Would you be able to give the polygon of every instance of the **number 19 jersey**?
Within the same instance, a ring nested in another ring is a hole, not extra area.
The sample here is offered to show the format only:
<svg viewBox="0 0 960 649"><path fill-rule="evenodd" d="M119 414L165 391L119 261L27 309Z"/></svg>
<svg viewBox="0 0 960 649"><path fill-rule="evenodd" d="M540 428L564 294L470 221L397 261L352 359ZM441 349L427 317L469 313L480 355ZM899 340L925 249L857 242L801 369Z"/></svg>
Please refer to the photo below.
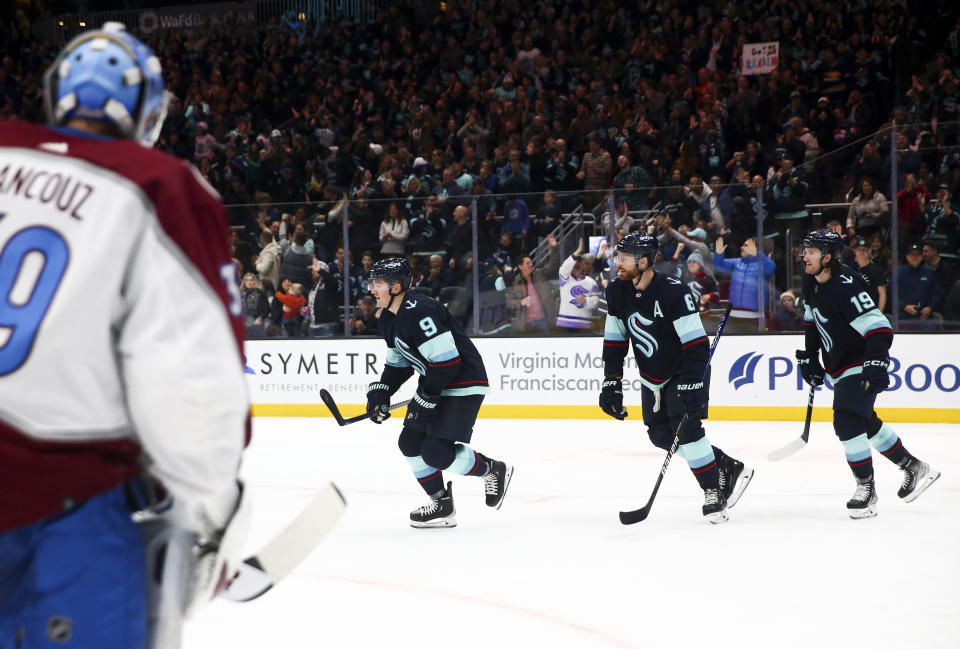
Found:
<svg viewBox="0 0 960 649"><path fill-rule="evenodd" d="M866 355L881 356L886 354L892 342L893 332L887 319L878 309L869 291L869 287L860 274L844 264L827 282L820 284L811 274L804 277L804 294L806 301L804 309L805 338L807 351L822 350L824 368L835 381L861 371Z"/></svg>

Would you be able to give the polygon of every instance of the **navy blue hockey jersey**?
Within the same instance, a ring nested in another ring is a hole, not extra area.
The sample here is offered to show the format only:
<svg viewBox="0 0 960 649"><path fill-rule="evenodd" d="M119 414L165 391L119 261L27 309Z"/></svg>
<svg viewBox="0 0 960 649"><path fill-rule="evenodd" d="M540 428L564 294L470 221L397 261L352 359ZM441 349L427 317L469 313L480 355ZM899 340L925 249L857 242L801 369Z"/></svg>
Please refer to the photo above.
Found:
<svg viewBox="0 0 960 649"><path fill-rule="evenodd" d="M870 287L859 272L845 265L825 283L821 285L812 275L805 275L804 292L806 300L804 315L806 350L812 352L822 349L823 365L834 381L862 371L862 364L866 357L881 358L886 356L892 342L893 332L889 322L876 306L870 291Z"/></svg>
<svg viewBox="0 0 960 649"><path fill-rule="evenodd" d="M384 380L395 389L399 387L396 376L406 380L410 368L420 374L419 385L425 393L433 395L454 396L489 393L489 385L482 359L477 349L444 306L435 300L422 294L406 295L397 314L383 308L379 317L379 327L388 346Z"/></svg>
<svg viewBox="0 0 960 649"><path fill-rule="evenodd" d="M614 280L607 286L606 293L608 305L604 338L603 360L606 376L621 376L629 342L632 346L642 382L651 389L657 390L672 377L681 372L698 377L702 376L709 358L708 342L693 295L679 279L656 272L650 284L644 291L638 291L631 281Z"/></svg>

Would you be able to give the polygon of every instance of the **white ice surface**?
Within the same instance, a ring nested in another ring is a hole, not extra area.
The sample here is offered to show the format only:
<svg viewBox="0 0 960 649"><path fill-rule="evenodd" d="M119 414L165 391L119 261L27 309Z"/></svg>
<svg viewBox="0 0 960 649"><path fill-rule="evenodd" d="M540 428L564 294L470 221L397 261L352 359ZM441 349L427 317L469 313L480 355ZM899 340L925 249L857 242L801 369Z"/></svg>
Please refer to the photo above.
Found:
<svg viewBox="0 0 960 649"><path fill-rule="evenodd" d="M316 487L332 478L348 499L348 510L330 536L288 578L258 600L243 604L218 600L188 625L183 649L410 648L439 645L453 649L529 647L675 649L708 648L960 649L960 426L895 424L907 448L944 473L920 499L907 505L896 497L902 473L874 451L879 517L860 521L849 520L844 506L855 485L830 423L814 423L808 447L782 462L768 463L765 454L800 435L801 423L705 422L710 441L757 470L754 480L724 526L711 526L701 516L702 493L682 458L674 458L648 520L629 527L619 524L617 511L641 507L648 498L665 454L651 446L639 421L479 420L472 445L479 451L515 464L514 478L502 510L489 510L483 503L482 480L452 475L459 526L452 529L415 530L408 526L408 511L427 502L395 444L401 423L394 418L379 427L367 421L339 429L331 419L258 419L243 470L255 502L250 551L262 545L303 507Z"/></svg>

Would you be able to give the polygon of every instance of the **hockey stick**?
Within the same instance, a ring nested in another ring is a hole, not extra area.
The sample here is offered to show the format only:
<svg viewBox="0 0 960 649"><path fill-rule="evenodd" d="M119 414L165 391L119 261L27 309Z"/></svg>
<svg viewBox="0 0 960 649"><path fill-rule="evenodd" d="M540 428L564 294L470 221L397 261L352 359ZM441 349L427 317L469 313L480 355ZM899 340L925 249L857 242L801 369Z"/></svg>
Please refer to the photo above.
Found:
<svg viewBox="0 0 960 649"><path fill-rule="evenodd" d="M319 392L321 399L328 408L339 425L343 426L367 419L368 415L366 413L345 419L340 412L338 406L330 393L322 388ZM389 405L390 411L403 407L409 404L410 400L406 400Z"/></svg>
<svg viewBox="0 0 960 649"><path fill-rule="evenodd" d="M307 506L286 528L256 554L246 559L221 596L231 601L246 602L261 596L287 575L308 556L331 530L345 510L346 502L338 488L331 482L324 486Z"/></svg>
<svg viewBox="0 0 960 649"><path fill-rule="evenodd" d="M689 413L685 412L676 430L673 442L665 458L651 496L645 505L639 509L619 513L620 522L625 525L633 524L645 520L649 514L664 477L666 471L679 445L679 434L688 421ZM728 303L711 346L707 365L704 370L705 375L732 308L732 304Z"/></svg>
<svg viewBox="0 0 960 649"><path fill-rule="evenodd" d="M779 461L800 450L806 446L809 437L812 414L813 404L816 386L811 386L809 392L804 428L801 437L780 448L773 451L768 454L768 460L773 461Z"/></svg>

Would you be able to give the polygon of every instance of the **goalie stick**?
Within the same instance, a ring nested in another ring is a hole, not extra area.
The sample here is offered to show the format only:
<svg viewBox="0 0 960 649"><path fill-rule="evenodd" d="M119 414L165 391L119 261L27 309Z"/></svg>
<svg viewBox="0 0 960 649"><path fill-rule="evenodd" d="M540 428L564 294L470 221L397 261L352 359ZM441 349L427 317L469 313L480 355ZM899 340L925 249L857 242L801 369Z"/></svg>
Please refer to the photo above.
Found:
<svg viewBox="0 0 960 649"><path fill-rule="evenodd" d="M673 443L667 453L655 485L650 497L646 504L638 510L624 511L619 512L620 522L625 525L633 524L645 520L649 514L656 496L661 485L663 478L672 458L679 446L679 435L688 420L688 413L684 412L682 419L675 432ZM733 305L728 304L725 310L709 352L708 362L704 370L705 375L730 313Z"/></svg>
<svg viewBox="0 0 960 649"><path fill-rule="evenodd" d="M245 560L221 596L231 601L244 602L258 598L269 590L294 569L323 539L331 530L345 510L346 502L338 488L331 481L321 489L301 513L279 534L258 552Z"/></svg>
<svg viewBox="0 0 960 649"><path fill-rule="evenodd" d="M366 413L345 419L340 412L338 406L330 393L326 389L321 389L319 393L322 400L329 410L330 410L338 425L343 426L367 419L369 418ZM406 406L410 400L405 400L390 405L389 408L390 411Z"/></svg>
<svg viewBox="0 0 960 649"><path fill-rule="evenodd" d="M801 437L780 448L773 451L768 454L768 460L773 461L779 461L804 448L808 441L810 430L814 397L816 386L811 386L809 392L804 428Z"/></svg>

